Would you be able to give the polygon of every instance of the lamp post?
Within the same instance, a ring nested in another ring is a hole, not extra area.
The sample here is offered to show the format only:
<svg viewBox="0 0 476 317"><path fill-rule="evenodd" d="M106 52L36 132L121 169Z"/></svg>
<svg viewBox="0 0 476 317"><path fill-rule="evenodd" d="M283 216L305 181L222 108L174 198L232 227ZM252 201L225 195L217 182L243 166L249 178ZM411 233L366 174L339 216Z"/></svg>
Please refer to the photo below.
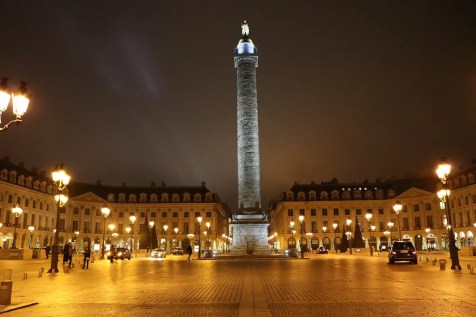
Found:
<svg viewBox="0 0 476 317"><path fill-rule="evenodd" d="M131 227L129 226L125 228L126 233L129 234L131 231ZM131 239L131 246L132 244L132 237Z"/></svg>
<svg viewBox="0 0 476 317"><path fill-rule="evenodd" d="M133 254L134 249L133 232L133 227L136 220L137 219L135 215L131 215L129 218L130 223L131 245L131 252L132 256L134 256L134 252Z"/></svg>
<svg viewBox="0 0 476 317"><path fill-rule="evenodd" d="M334 239L334 248L337 255L336 239L337 237L337 229L338 225L335 221L332 226L333 226L335 236Z"/></svg>
<svg viewBox="0 0 476 317"><path fill-rule="evenodd" d="M290 221L289 223L289 227L291 228L292 239L293 238L294 240L294 234L295 233L294 228L295 223L294 221ZM294 249L296 245L295 240L294 241Z"/></svg>
<svg viewBox="0 0 476 317"><path fill-rule="evenodd" d="M17 241L16 229L18 225L18 219L19 217L23 212L22 208L17 204L12 208L12 213L14 214L15 218L14 230L12 246L11 249L16 249L16 239Z"/></svg>
<svg viewBox="0 0 476 317"><path fill-rule="evenodd" d="M71 176L67 173L62 164L60 166L56 166L52 173L52 179L57 190L58 194L54 197L57 204L56 222L54 240L53 248L52 249L51 266L47 273L58 272L58 258L60 219L60 208L64 206L68 200L67 196L63 195L63 190L65 190L71 178Z"/></svg>
<svg viewBox="0 0 476 317"><path fill-rule="evenodd" d="M178 240L177 235L179 230L178 227L176 227L172 230L175 232L175 239L177 244L176 247L180 246L178 244Z"/></svg>
<svg viewBox="0 0 476 317"><path fill-rule="evenodd" d="M393 209L397 215L397 224L399 235L399 239L401 242L402 238L401 236L400 219L400 213L403 207L401 203L397 200L395 204L393 205Z"/></svg>
<svg viewBox="0 0 476 317"><path fill-rule="evenodd" d="M210 222L206 222L207 232L205 233L206 235L206 247L205 252L207 252L209 252L211 248L211 243L209 239L210 229L211 224ZM207 253L207 257L208 256L210 255Z"/></svg>
<svg viewBox="0 0 476 317"><path fill-rule="evenodd" d="M437 193L440 200L444 203L445 207L447 223L447 227L449 240L450 256L452 261L451 270L461 270L461 267L459 263L459 258L458 251L456 245L456 240L454 234L452 223L449 201L450 190L448 187L447 181L451 170L451 165L447 163L443 160L438 166L436 173L442 184L442 189Z"/></svg>
<svg viewBox="0 0 476 317"><path fill-rule="evenodd" d="M30 233L29 248L32 249L33 249L33 238L32 240L33 236L32 236L34 229L35 231L35 227L33 226L29 226L28 229Z"/></svg>
<svg viewBox="0 0 476 317"><path fill-rule="evenodd" d="M351 225L352 221L349 217L346 221L347 229L345 234L346 234L349 245L349 250L351 256L352 254L352 239Z"/></svg>
<svg viewBox="0 0 476 317"><path fill-rule="evenodd" d="M198 259L202 258L201 257L201 223L203 219L200 215L198 218L197 216L197 220L199 224L199 244L198 255Z"/></svg>
<svg viewBox="0 0 476 317"><path fill-rule="evenodd" d="M369 242L370 254L372 257L373 253L373 247L371 243L372 243L372 235L371 224L371 220L373 216L373 214L369 212L365 215L365 217L368 221L369 225Z"/></svg>
<svg viewBox="0 0 476 317"><path fill-rule="evenodd" d="M106 206L101 208L101 212L104 217L103 224L103 231L102 244L101 255L101 259L104 259L105 247L105 239L106 223L106 219L109 215L110 213L110 209Z"/></svg>
<svg viewBox="0 0 476 317"><path fill-rule="evenodd" d="M301 224L301 234L300 241L301 239L300 244L301 250L301 259L305 258L304 257L303 239L303 229L304 215L300 215L299 218L299 220Z"/></svg>
<svg viewBox="0 0 476 317"><path fill-rule="evenodd" d="M167 235L168 225L164 224L166 225L163 225L164 234L164 238L165 242L164 245L164 249L168 248L167 247Z"/></svg>
<svg viewBox="0 0 476 317"><path fill-rule="evenodd" d="M76 239L75 249L77 250L78 248L78 237L80 232L78 231L80 230L75 230L74 232Z"/></svg>
<svg viewBox="0 0 476 317"><path fill-rule="evenodd" d="M390 242L392 245L392 231L394 224L392 221L389 221L387 224L387 225L389 229L390 235Z"/></svg>
<svg viewBox="0 0 476 317"><path fill-rule="evenodd" d="M149 252L152 252L152 230L154 226L155 222L151 220L148 225L149 225Z"/></svg>
<svg viewBox="0 0 476 317"><path fill-rule="evenodd" d="M15 122L19 125L22 121L21 117L26 113L30 99L29 101L25 80L20 82L20 86L19 93L17 94L11 92L8 87L8 78L2 77L0 87L0 123L2 113L7 110L11 100L12 102L12 108L15 119L11 120L6 124L0 127L0 132L6 130L11 124Z"/></svg>
<svg viewBox="0 0 476 317"><path fill-rule="evenodd" d="M311 247L307 249L309 250L307 251L312 252L312 244L311 244L313 233L311 232L307 232L306 235L308 237L309 243L311 246Z"/></svg>

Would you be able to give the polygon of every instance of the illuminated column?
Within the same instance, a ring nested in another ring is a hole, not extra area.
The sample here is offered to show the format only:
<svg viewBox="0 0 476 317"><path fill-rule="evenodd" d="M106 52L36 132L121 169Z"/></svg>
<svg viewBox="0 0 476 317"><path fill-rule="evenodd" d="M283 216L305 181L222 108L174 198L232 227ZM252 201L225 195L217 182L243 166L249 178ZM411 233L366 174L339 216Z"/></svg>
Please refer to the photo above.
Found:
<svg viewBox="0 0 476 317"><path fill-rule="evenodd" d="M256 69L258 66L258 58L257 49L249 37L249 28L245 20L242 25L242 38L235 49L234 58L234 64L237 71L237 134L238 176L238 210L247 209L251 211L261 210L260 177L259 135L258 126L258 112L256 78Z"/></svg>

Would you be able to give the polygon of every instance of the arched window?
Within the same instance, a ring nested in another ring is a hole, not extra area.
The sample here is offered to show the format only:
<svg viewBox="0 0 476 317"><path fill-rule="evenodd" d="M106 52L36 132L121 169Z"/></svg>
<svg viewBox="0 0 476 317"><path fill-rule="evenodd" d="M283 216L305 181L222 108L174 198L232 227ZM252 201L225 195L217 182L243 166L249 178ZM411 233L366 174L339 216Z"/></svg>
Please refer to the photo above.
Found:
<svg viewBox="0 0 476 317"><path fill-rule="evenodd" d="M140 193L140 196L139 201L142 202L147 202L147 194L145 193Z"/></svg>
<svg viewBox="0 0 476 317"><path fill-rule="evenodd" d="M309 192L309 200L316 200L317 198L316 191L313 190Z"/></svg>
<svg viewBox="0 0 476 317"><path fill-rule="evenodd" d="M304 199L305 201L305 193L301 191L299 193L298 191L298 196L297 200L303 201Z"/></svg>
<svg viewBox="0 0 476 317"><path fill-rule="evenodd" d="M190 202L191 200L191 194L187 192L183 194L183 201L186 202Z"/></svg>
<svg viewBox="0 0 476 317"><path fill-rule="evenodd" d="M294 200L294 193L290 191L291 192L287 192L286 196L286 200Z"/></svg>
<svg viewBox="0 0 476 317"><path fill-rule="evenodd" d="M167 193L162 193L161 198L161 202L168 202L169 200L169 194Z"/></svg>
<svg viewBox="0 0 476 317"><path fill-rule="evenodd" d="M194 195L194 201L196 202L200 202L202 201L202 197L201 194L197 193Z"/></svg>
<svg viewBox="0 0 476 317"><path fill-rule="evenodd" d="M158 202L158 195L156 193L152 193L150 196L150 201L153 202Z"/></svg>
<svg viewBox="0 0 476 317"><path fill-rule="evenodd" d="M366 190L364 196L365 194L365 199L369 200L373 199L373 195L372 191L368 190Z"/></svg>
<svg viewBox="0 0 476 317"><path fill-rule="evenodd" d="M175 193L173 194L172 195L172 202L178 202L180 201L180 197L179 194Z"/></svg>
<svg viewBox="0 0 476 317"><path fill-rule="evenodd" d="M137 200L137 195L132 193L133 194L129 194L129 202L136 202Z"/></svg>
<svg viewBox="0 0 476 317"><path fill-rule="evenodd" d="M328 200L328 193L326 191L322 191L320 194L320 199L323 200Z"/></svg>
<svg viewBox="0 0 476 317"><path fill-rule="evenodd" d="M339 200L339 191L337 190L333 190L331 193L332 200Z"/></svg>

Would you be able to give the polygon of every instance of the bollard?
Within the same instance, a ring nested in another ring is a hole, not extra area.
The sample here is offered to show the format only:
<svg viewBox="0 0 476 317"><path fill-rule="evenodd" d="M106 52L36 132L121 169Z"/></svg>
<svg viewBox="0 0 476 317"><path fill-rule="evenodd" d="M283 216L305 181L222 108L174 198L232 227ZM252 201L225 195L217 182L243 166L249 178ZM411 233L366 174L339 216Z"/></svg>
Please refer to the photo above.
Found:
<svg viewBox="0 0 476 317"><path fill-rule="evenodd" d="M28 277L28 273L25 272L23 276L23 279L27 279Z"/></svg>
<svg viewBox="0 0 476 317"><path fill-rule="evenodd" d="M0 281L0 305L10 305L11 303L12 286L13 282L10 280L6 280L4 281Z"/></svg>
<svg viewBox="0 0 476 317"><path fill-rule="evenodd" d="M4 274L4 279L2 280L11 280L12 278L12 269L5 269Z"/></svg>
<svg viewBox="0 0 476 317"><path fill-rule="evenodd" d="M38 273L38 277L42 277L42 270L40 269Z"/></svg>
<svg viewBox="0 0 476 317"><path fill-rule="evenodd" d="M444 271L446 267L446 261L447 263L446 259L440 259L439 261L440 267L440 271Z"/></svg>
<svg viewBox="0 0 476 317"><path fill-rule="evenodd" d="M426 257L426 262L429 262L430 261L429 257Z"/></svg>
<svg viewBox="0 0 476 317"><path fill-rule="evenodd" d="M421 255L419 260L422 261L423 259L423 255Z"/></svg>
<svg viewBox="0 0 476 317"><path fill-rule="evenodd" d="M437 259L435 258L433 258L432 263L434 265L436 265ZM445 261L446 261L446 260L445 259Z"/></svg>

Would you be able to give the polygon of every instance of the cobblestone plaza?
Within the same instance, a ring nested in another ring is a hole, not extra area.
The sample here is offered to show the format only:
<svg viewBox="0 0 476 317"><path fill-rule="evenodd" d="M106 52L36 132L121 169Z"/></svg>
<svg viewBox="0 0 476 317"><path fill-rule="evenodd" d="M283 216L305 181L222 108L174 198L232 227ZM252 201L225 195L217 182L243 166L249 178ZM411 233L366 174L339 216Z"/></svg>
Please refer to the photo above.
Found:
<svg viewBox="0 0 476 317"><path fill-rule="evenodd" d="M62 271L53 275L45 273L38 278L38 272L43 266L46 271L50 264L46 260L0 261L0 270L13 269L13 290L12 305L2 307L1 311L10 316L213 316L405 316L473 316L476 306L474 296L476 276L467 269L467 265L476 264L476 260L467 256L461 259L463 271L441 270L438 264L432 265L432 259L448 259L447 253L422 254L418 265L406 264L389 265L385 256L344 255L339 254L312 255L306 259L262 259L230 258L226 260L193 260L188 262L185 256L169 256L164 259L139 258L111 263L98 259L86 270L76 267L67 272Z"/></svg>

